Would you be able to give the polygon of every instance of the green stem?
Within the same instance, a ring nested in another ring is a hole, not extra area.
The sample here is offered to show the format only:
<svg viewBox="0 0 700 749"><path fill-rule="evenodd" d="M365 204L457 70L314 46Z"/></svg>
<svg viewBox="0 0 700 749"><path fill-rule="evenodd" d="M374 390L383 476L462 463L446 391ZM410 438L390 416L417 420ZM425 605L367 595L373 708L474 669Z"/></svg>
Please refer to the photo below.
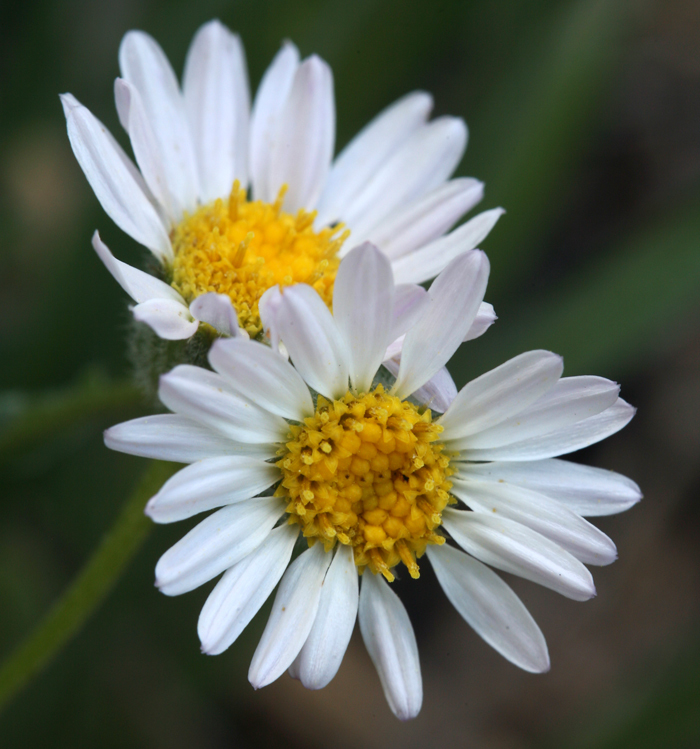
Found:
<svg viewBox="0 0 700 749"><path fill-rule="evenodd" d="M148 467L114 524L104 537L100 545L62 597L49 612L47 616L29 636L6 660L0 668L0 709L36 675L42 670L79 630L108 594L145 540L152 524L142 511L146 502L172 474L177 467L172 464L153 461Z"/></svg>
<svg viewBox="0 0 700 749"><path fill-rule="evenodd" d="M22 451L33 446L49 435L57 432L81 420L87 419L101 413L120 410L137 405L142 397L136 386L126 381L111 381L91 376L59 392L48 394L32 400L19 414L0 430L0 462L8 461Z"/></svg>

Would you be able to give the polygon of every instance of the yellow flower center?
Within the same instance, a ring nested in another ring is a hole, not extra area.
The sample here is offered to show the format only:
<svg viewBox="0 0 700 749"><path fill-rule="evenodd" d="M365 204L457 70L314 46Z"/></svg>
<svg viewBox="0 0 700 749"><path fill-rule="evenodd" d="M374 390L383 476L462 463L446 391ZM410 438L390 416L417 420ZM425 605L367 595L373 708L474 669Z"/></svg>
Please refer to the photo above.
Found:
<svg viewBox="0 0 700 749"><path fill-rule="evenodd" d="M247 200L246 193L236 180L228 201L218 199L186 217L172 232L174 259L172 271L172 285L189 303L199 295L209 292L228 294L237 312L240 326L254 338L261 330L258 303L264 292L274 285L286 286L297 283L306 283L312 286L326 303L331 307L333 287L339 262L338 251L349 234L341 225L314 232L313 223L316 213L300 210L295 216L281 210L286 187L282 188L274 204Z"/></svg>
<svg viewBox="0 0 700 749"><path fill-rule="evenodd" d="M455 501L449 496L451 468L438 438L443 428L432 422L430 409L420 414L418 407L387 394L381 384L373 392L356 396L349 392L341 399L330 402L319 395L316 412L300 426L291 426L291 436L277 465L284 474L276 495L286 499L290 522L298 523L311 544L319 539L329 551L337 542L352 546L356 565L384 575L391 582L394 578L390 568L403 561L413 578L420 576L416 559L422 556L428 544L442 544L445 539L436 532L445 506Z"/></svg>

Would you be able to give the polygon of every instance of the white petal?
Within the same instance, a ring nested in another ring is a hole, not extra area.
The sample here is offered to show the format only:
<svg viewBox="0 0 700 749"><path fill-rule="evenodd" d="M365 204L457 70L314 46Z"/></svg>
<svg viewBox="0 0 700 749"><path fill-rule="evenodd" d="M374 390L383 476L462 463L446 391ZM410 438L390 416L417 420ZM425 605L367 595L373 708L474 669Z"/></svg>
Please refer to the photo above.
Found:
<svg viewBox="0 0 700 749"><path fill-rule="evenodd" d="M195 589L242 560L265 540L275 524L284 512L284 502L278 498L268 497L259 497L222 508L204 519L164 554L160 558L156 566L156 585L165 595L179 595Z"/></svg>
<svg viewBox="0 0 700 749"><path fill-rule="evenodd" d="M602 412L577 423L543 435L499 447L461 450L460 459L472 461L495 460L524 461L539 460L558 456L578 450L596 443L619 431L632 419L636 410L619 397L614 405Z"/></svg>
<svg viewBox="0 0 700 749"><path fill-rule="evenodd" d="M465 385L439 423L445 428L441 439L449 440L472 435L497 424L525 409L554 387L564 369L562 357L546 351L536 350L519 355Z"/></svg>
<svg viewBox="0 0 700 749"><path fill-rule="evenodd" d="M298 527L285 524L271 531L266 540L252 552L226 572L207 598L199 617L198 630L203 652L212 655L219 654L227 649L238 637L265 602L286 569L298 534Z"/></svg>
<svg viewBox="0 0 700 749"><path fill-rule="evenodd" d="M115 106L117 111L119 121L125 131L128 133L129 125L131 98L131 87L127 86L121 78L116 78L114 85Z"/></svg>
<svg viewBox="0 0 700 749"><path fill-rule="evenodd" d="M215 19L203 25L195 35L187 55L183 78L183 93L199 170L202 202L207 202L229 195L235 178L239 179L242 186L247 186L247 154L250 99L244 51L240 38Z"/></svg>
<svg viewBox="0 0 700 749"><path fill-rule="evenodd" d="M270 168L270 190L275 196L283 185L289 186L284 201L285 210L294 213L301 208L312 210L318 201L330 167L333 153L335 134L335 110L332 73L328 65L316 56L311 56L300 65L296 71L287 100L281 112L273 138Z"/></svg>
<svg viewBox="0 0 700 749"><path fill-rule="evenodd" d="M196 462L179 471L163 485L159 491L147 504L146 512L156 523L171 523L221 506L235 504L257 495L280 479L279 470L272 464L248 456L230 455L223 457L214 457Z"/></svg>
<svg viewBox="0 0 700 749"><path fill-rule="evenodd" d="M404 206L400 206L373 228L367 237L361 237L355 232L352 239L356 242L366 238L377 246L394 262L398 259L415 251L444 234L466 213L483 198L483 183L471 178L460 178L440 185L425 195Z"/></svg>
<svg viewBox="0 0 700 749"><path fill-rule="evenodd" d="M453 379L446 367L442 367L427 383L413 393L412 397L429 407L434 411L443 412L448 409L457 394L457 389Z"/></svg>
<svg viewBox="0 0 700 749"><path fill-rule="evenodd" d="M349 643L357 615L359 595L359 586L357 569L354 563L352 547L348 546L338 545L338 549L325 577L317 614L308 637L293 665L293 671L307 689L320 689L327 685L337 673Z"/></svg>
<svg viewBox="0 0 700 749"><path fill-rule="evenodd" d="M397 283L422 283L436 276L458 255L479 246L505 211L501 208L496 208L477 215L446 236L437 239L415 251L393 261L392 265Z"/></svg>
<svg viewBox="0 0 700 749"><path fill-rule="evenodd" d="M285 42L265 73L258 89L251 115L250 140L250 170L253 198L271 203L276 197L270 186L270 163L274 139L280 115L289 95L296 71L299 65L299 52L291 42Z"/></svg>
<svg viewBox="0 0 700 749"><path fill-rule="evenodd" d="M457 394L455 383L446 367L442 367L427 383L413 393L411 397L415 400L433 410L441 413L447 410ZM384 366L395 376L399 373L400 357L383 362Z"/></svg>
<svg viewBox="0 0 700 749"><path fill-rule="evenodd" d="M187 418L174 414L159 414L136 419L116 425L106 430L104 434L105 444L108 448L129 454L161 460L183 463L192 463L207 458L239 455L267 459L275 452L267 445L241 443L230 440Z"/></svg>
<svg viewBox="0 0 700 749"><path fill-rule="evenodd" d="M458 164L464 152L467 136L466 124L458 118L442 117L422 126L405 140L399 149L376 170L353 201L347 204L340 218L349 225L358 237L368 237L377 224L400 207L419 198L447 180Z"/></svg>
<svg viewBox="0 0 700 749"><path fill-rule="evenodd" d="M492 305L483 301L479 308L476 318L467 332L463 340L466 342L477 338L484 334L493 323L497 320L497 316Z"/></svg>
<svg viewBox="0 0 700 749"><path fill-rule="evenodd" d="M454 540L466 551L486 564L535 582L574 600L588 600L596 594L591 574L584 565L561 547L538 533L514 521L480 513L448 509L443 512L443 524Z"/></svg>
<svg viewBox="0 0 700 749"><path fill-rule="evenodd" d="M278 322L279 315L282 302L282 294L278 285L265 290L259 301L258 307L263 329L264 335L269 338L271 347L274 351L278 351L280 346L280 339L281 333Z"/></svg>
<svg viewBox="0 0 700 749"><path fill-rule="evenodd" d="M118 283L135 302L139 303L154 299L172 299L184 306L184 300L176 290L167 284L148 273L143 272L116 259L101 239L98 230L94 232L92 240L93 246L98 256Z"/></svg>
<svg viewBox="0 0 700 749"><path fill-rule="evenodd" d="M383 364L395 377L398 373L402 349L405 341L405 335L402 335L391 343L387 348Z"/></svg>
<svg viewBox="0 0 700 749"><path fill-rule="evenodd" d="M438 277L429 288L430 303L420 321L409 330L403 346L400 371L393 389L398 397L406 397L426 383L440 368L446 364L462 342L477 314L485 292L489 271L489 263L484 253L474 250L457 257Z"/></svg>
<svg viewBox="0 0 700 749"><path fill-rule="evenodd" d="M166 142L160 139L150 120L138 89L126 80L117 78L115 82L115 98L127 103L122 104L123 116L128 116L128 130L135 157L148 188L156 198L171 224L177 224L183 216L184 211L192 211L195 207L195 203L184 206L178 193L178 183L182 178L177 169L177 165L170 160Z"/></svg>
<svg viewBox="0 0 700 749"><path fill-rule="evenodd" d="M413 301L420 301L420 305L416 304L399 317L397 315L397 309L399 305L395 302L394 326L392 330L392 338L403 326L407 330L417 322L424 311L424 304L429 301L427 293L422 287L412 284L403 284L396 287L397 292L400 289L414 289L422 291L422 295L419 299L417 294ZM475 339L484 334L497 318L492 304L482 302L473 323L465 335L463 342ZM405 335L401 335L390 344L385 355L386 360L395 359L399 360L403 347Z"/></svg>
<svg viewBox="0 0 700 749"><path fill-rule="evenodd" d="M279 307L277 322L283 341L288 350L295 367L313 389L330 398L339 398L348 391L349 355L343 338L329 310L314 289L304 283L285 288Z"/></svg>
<svg viewBox="0 0 700 749"><path fill-rule="evenodd" d="M167 231L156 210L145 191L145 185L137 170L104 125L70 95L61 96L66 116L68 134L73 151L87 179L103 209L121 229L138 242L150 249L162 262L168 262L172 257L172 249Z"/></svg>
<svg viewBox="0 0 700 749"><path fill-rule="evenodd" d="M375 173L409 136L425 123L432 108L432 96L423 92L414 92L405 96L381 112L343 149L334 162L319 205L317 225L322 226L344 218L344 209L352 204Z"/></svg>
<svg viewBox="0 0 700 749"><path fill-rule="evenodd" d="M505 582L495 573L486 566L469 556L448 545L428 547L427 553L439 582L448 598L461 616L485 641L511 662L527 671L538 673L549 671L550 664L546 641L540 629L522 602Z"/></svg>
<svg viewBox="0 0 700 749"><path fill-rule="evenodd" d="M495 447L536 437L573 425L610 407L616 402L619 392L619 385L605 378L590 376L562 378L546 393L524 410L492 427L464 440L465 447L474 448Z"/></svg>
<svg viewBox="0 0 700 749"><path fill-rule="evenodd" d="M549 459L539 461L514 463L500 462L470 464L463 469L479 480L509 483L527 488L558 500L578 514L584 516L601 516L614 514L627 510L639 501L642 495L637 483L624 476L601 468L596 468L558 459Z"/></svg>
<svg viewBox="0 0 700 749"><path fill-rule="evenodd" d="M614 562L617 557L616 547L610 538L564 505L543 495L523 488L510 485L476 481L468 479L452 478L452 492L474 511L490 513L519 522L555 542L585 564L606 565ZM463 473L468 478L468 470Z"/></svg>
<svg viewBox="0 0 700 749"><path fill-rule="evenodd" d="M316 616L325 575L332 557L325 551L322 543L318 543L298 557L288 569L281 581L267 624L251 662L248 678L255 689L263 687L277 679L292 663L301 649L308 636Z"/></svg>
<svg viewBox="0 0 700 749"><path fill-rule="evenodd" d="M180 340L190 338L197 330L199 323L193 319L186 305L172 298L152 298L133 307L132 311L135 319L146 324L154 330L159 337L168 340Z"/></svg>
<svg viewBox="0 0 700 749"><path fill-rule="evenodd" d="M236 441L260 443L270 443L284 441L288 434L288 425L281 417L272 414L240 397L220 375L191 365L180 365L160 378L159 395L161 402L173 411L202 423Z"/></svg>
<svg viewBox="0 0 700 749"><path fill-rule="evenodd" d="M356 392L368 392L375 374L381 364L392 336L392 319L394 311L394 285L389 261L376 247L367 243L354 249L341 261L336 278L333 298L334 320L346 343L350 361L350 379Z"/></svg>
<svg viewBox="0 0 700 749"><path fill-rule="evenodd" d="M161 193L168 200L163 205L175 221L179 221L183 211L193 211L197 204L199 189L195 155L184 103L175 75L163 51L151 36L141 31L129 31L122 40L119 51L119 62L122 78L136 90L144 112L135 116L136 102L132 94L129 115L129 133L137 160L151 190L161 200ZM145 138L144 122L155 136L153 140ZM149 163L150 179L142 163L142 158ZM153 179L161 179L167 183L154 186ZM132 132L132 127L137 127L139 132Z"/></svg>
<svg viewBox="0 0 700 749"><path fill-rule="evenodd" d="M391 709L400 720L409 720L418 714L422 705L422 682L418 650L413 630L406 610L398 597L380 576L366 572L363 576L359 607L359 623L365 645L378 673L388 703Z"/></svg>
<svg viewBox="0 0 700 749"><path fill-rule="evenodd" d="M424 313L429 301L427 291L420 286L413 284L403 284L395 286L393 315L392 320L392 339L394 340L404 335L420 318Z"/></svg>
<svg viewBox="0 0 700 749"><path fill-rule="evenodd" d="M235 337L240 331L236 312L229 296L225 294L219 294L215 292L208 292L197 297L191 304L189 308L191 313L197 320L207 323L220 333L227 336Z"/></svg>
<svg viewBox="0 0 700 749"><path fill-rule="evenodd" d="M281 355L269 347L256 341L235 339L215 341L209 353L209 360L213 368L241 395L269 412L288 419L300 422L314 413L313 403L308 388L299 374Z"/></svg>

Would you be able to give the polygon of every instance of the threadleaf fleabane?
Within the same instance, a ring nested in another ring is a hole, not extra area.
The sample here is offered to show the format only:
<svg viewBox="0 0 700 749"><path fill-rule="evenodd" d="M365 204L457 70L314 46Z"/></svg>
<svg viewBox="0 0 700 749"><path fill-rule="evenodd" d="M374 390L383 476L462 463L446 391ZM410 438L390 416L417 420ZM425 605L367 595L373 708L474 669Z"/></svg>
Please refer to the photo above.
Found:
<svg viewBox="0 0 700 749"><path fill-rule="evenodd" d="M454 257L479 245L502 214L501 208L483 212L447 235L447 231L483 198L483 183L470 178L449 179L466 149L467 131L463 120L444 116L428 122L433 99L424 92L411 93L376 116L334 160L335 116L332 70L316 55L302 61L294 44L285 43L264 75L251 110L244 51L240 39L216 20L198 30L187 55L182 88L160 46L143 31L127 32L118 51L121 76L114 84L118 118L128 133L138 170L104 126L70 94L61 96L72 148L101 205L120 228L154 253L161 266L160 279L117 261L95 231L93 246L110 272L134 301L133 316L151 327L161 339L189 339L204 321L224 336L257 336L261 329L259 302L266 289L303 282L312 286L330 307L338 262L351 248L371 239L391 260L397 282L419 284L436 276Z"/></svg>
<svg viewBox="0 0 700 749"><path fill-rule="evenodd" d="M422 704L422 682L417 646L408 615L388 582L405 567L415 577L427 556L448 598L476 632L511 662L530 672L547 671L550 662L543 634L518 597L487 565L524 577L579 601L595 595L592 578L584 564L609 564L616 556L614 544L581 516L613 514L629 508L641 498L637 485L619 474L558 460L559 456L601 440L625 426L635 411L618 397L618 385L597 376L562 378L562 358L545 351L528 352L469 383L458 394L444 366L475 324L488 279L488 260L477 249L456 257L434 281L416 313L407 315L387 257L369 243L350 252L338 269L332 314L315 290L304 284L267 291L261 307L266 329L285 344L293 365L273 347L240 338L218 340L208 354L214 372L183 364L161 378L159 398L174 413L138 419L113 427L104 434L107 447L136 455L187 463L149 502L146 512L157 522L173 522L219 507L159 559L155 582L168 595L184 594L223 573L201 611L198 630L204 653L220 654L235 641L279 582L271 613L248 672L253 687L263 687L287 671L309 688L322 688L336 675L356 620L392 710L401 720L416 716ZM397 352L397 377L388 390L376 377L391 345ZM416 394L443 372L431 402L416 406ZM295 544L303 550L290 564Z"/></svg>

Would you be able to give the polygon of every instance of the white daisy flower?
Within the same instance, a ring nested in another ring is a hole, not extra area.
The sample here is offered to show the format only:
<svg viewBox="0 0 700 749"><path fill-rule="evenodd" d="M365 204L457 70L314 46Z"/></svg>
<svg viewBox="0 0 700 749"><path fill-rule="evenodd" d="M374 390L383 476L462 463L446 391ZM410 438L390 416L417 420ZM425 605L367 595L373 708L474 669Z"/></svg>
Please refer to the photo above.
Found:
<svg viewBox="0 0 700 749"><path fill-rule="evenodd" d="M502 213L502 209L487 210L446 235L459 219L483 198L483 183L471 178L449 179L465 151L468 130L461 119L446 116L427 122L433 104L429 93L414 92L395 103L370 122L334 160L335 114L332 72L317 55L302 61L294 44L285 43L262 79L252 110L243 47L239 38L216 20L199 29L187 54L182 89L159 44L141 30L127 33L118 52L121 75L114 84L118 117L129 136L138 169L103 125L69 93L62 96L70 141L77 158L101 205L118 226L157 257L163 281L117 261L95 232L93 244L101 260L134 301L133 314L166 340L190 338L203 320L225 335L236 335L239 328L254 337L261 331L259 300L268 287L309 283L330 306L340 258L351 248L369 239L389 257L398 283L421 283L436 276L456 255L479 245Z"/></svg>
<svg viewBox="0 0 700 749"><path fill-rule="evenodd" d="M149 502L146 511L157 523L175 522L219 507L162 556L156 567L157 586L167 595L183 594L221 575L201 611L198 630L204 653L220 654L234 642L279 582L272 612L250 666L249 679L255 688L268 685L287 670L312 690L327 685L339 668L357 616L364 641L379 674L390 707L401 720L416 716L422 704L421 672L414 633L404 607L389 585L402 563L413 578L419 575L418 559L426 552L446 595L476 632L513 663L535 673L550 668L544 635L513 591L490 567L532 580L578 601L595 595L592 578L584 564L608 564L616 558L613 542L581 516L616 514L640 499L639 487L622 475L557 459L615 433L630 420L635 410L618 397L618 385L598 377L562 378L562 358L545 351L529 351L466 385L439 418L410 399L445 365L474 323L486 286L489 266L484 253L474 250L457 257L433 282L421 314L405 335L396 381L390 389L372 383L395 333L392 269L388 258L369 244L351 251L337 273L333 314L309 285L293 285L263 308L264 323L282 337L293 365L274 349L258 342L236 338L215 341L208 356L214 372L183 364L161 378L159 397L173 413L142 418L115 426L105 433L106 446L131 454L191 464L177 472ZM309 546L290 564L295 543L302 538Z"/></svg>

